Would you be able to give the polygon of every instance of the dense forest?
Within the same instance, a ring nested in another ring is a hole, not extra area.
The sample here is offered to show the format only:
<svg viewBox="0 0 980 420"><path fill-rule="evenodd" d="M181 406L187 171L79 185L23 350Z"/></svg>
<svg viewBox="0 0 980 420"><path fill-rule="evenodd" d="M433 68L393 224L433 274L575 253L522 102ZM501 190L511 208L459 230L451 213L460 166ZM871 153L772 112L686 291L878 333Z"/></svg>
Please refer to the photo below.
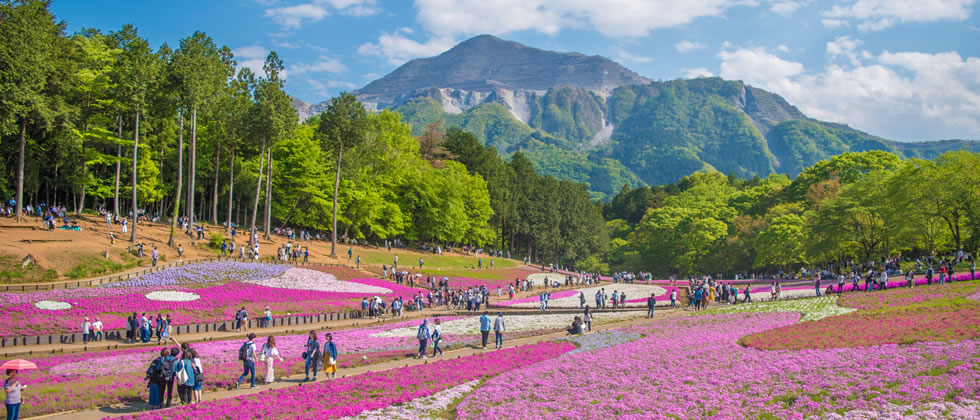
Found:
<svg viewBox="0 0 980 420"><path fill-rule="evenodd" d="M714 171L698 172L669 185L622 190L603 209L611 239L604 258L590 257L581 263L593 269L649 270L660 275L753 272L821 266L828 263L877 262L883 258L940 255L964 250L975 256L980 244L980 161L980 155L966 151L948 152L933 160L906 159L884 151L848 152L807 167L794 179L778 174L746 180Z"/></svg>
<svg viewBox="0 0 980 420"><path fill-rule="evenodd" d="M237 66L231 50L198 31L173 46L165 44L153 49L131 24L107 33L87 28L69 36L42 0L0 1L0 193L19 218L27 205L65 206L71 214L109 212L126 218L137 214L172 226L172 235L179 235L176 219L255 229L267 235L278 226L310 230L373 243L396 238L411 243L465 244L511 250L514 257L568 265L597 252L606 241L600 207L591 201L585 185L540 176L519 153L506 162L466 132L445 133L434 127L416 138L400 114L388 111L370 113L349 93L333 98L325 111L301 124L284 88L284 63L271 51L260 75ZM136 241L139 229L132 223L130 240Z"/></svg>

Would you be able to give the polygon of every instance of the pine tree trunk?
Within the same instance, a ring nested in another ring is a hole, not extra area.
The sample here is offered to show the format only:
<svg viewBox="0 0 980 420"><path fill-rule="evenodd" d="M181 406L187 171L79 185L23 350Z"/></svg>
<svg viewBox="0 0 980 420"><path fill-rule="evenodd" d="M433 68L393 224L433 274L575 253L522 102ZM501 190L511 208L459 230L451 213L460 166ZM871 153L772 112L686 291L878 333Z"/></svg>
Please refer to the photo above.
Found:
<svg viewBox="0 0 980 420"><path fill-rule="evenodd" d="M26 130L26 118L21 117L21 126L19 142L18 167L17 174L16 201L16 221L20 222L23 216L23 210L24 206L23 201L24 162L25 158Z"/></svg>
<svg viewBox="0 0 980 420"><path fill-rule="evenodd" d="M119 215L119 188L121 172L121 159L122 155L121 150L121 144L117 144L117 160L115 166L114 196L113 205L113 215ZM122 139L122 115L117 116L117 138Z"/></svg>
<svg viewBox="0 0 980 420"><path fill-rule="evenodd" d="M188 232L193 228L195 217L195 189L196 167L196 114L197 108L196 105L192 108L191 135L190 152L188 174L188 201L187 205L188 217Z"/></svg>
<svg viewBox="0 0 980 420"><path fill-rule="evenodd" d="M343 145L340 143L338 150L337 166L336 169L335 185L333 197L333 208L331 240L332 240L330 258L337 258L336 250L337 240L337 214L338 200L339 184L341 168L342 153Z"/></svg>
<svg viewBox="0 0 980 420"><path fill-rule="evenodd" d="M227 231L229 235L232 229L232 212L233 208L234 184L234 161L236 148L233 144L231 151L229 178L228 204L227 219Z"/></svg>
<svg viewBox="0 0 980 420"><path fill-rule="evenodd" d="M218 195L219 172L220 154L220 145L216 145L215 168L214 181L212 197L212 204L211 225L217 225Z"/></svg>
<svg viewBox="0 0 980 420"><path fill-rule="evenodd" d="M137 189L137 172L138 152L139 130L140 112L137 107L134 132L134 141L132 159L133 159L132 168L132 211L130 229L131 235L130 242L136 243L138 212Z"/></svg>
<svg viewBox="0 0 980 420"><path fill-rule="evenodd" d="M269 157L267 166L268 172L266 182L266 190L264 219L264 238L267 240L271 239L270 231L271 227L271 198L272 186L273 164L273 147L270 146L268 152Z"/></svg>
<svg viewBox="0 0 980 420"><path fill-rule="evenodd" d="M252 235L250 234L256 232L256 222L258 207L258 205L261 188L263 172L263 166L265 154L266 137L263 133L263 141L260 156L260 164L258 172L258 176L255 195L253 203L253 209L251 219L250 228L249 243L254 246L252 242Z"/></svg>
<svg viewBox="0 0 980 420"><path fill-rule="evenodd" d="M179 123L178 146L177 179L177 183L174 202L173 214L171 224L170 236L168 242L168 246L175 247L175 234L177 227L177 221L179 213L182 184L183 170L183 153L183 130L184 122L181 109L178 113Z"/></svg>

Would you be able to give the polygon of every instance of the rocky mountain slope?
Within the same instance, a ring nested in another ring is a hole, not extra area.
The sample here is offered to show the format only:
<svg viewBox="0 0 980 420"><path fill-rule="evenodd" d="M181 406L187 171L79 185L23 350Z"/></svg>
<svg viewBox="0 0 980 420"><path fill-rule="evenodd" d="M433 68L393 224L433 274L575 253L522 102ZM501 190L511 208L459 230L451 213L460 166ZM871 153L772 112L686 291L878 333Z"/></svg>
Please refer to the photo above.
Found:
<svg viewBox="0 0 980 420"><path fill-rule="evenodd" d="M539 50L484 34L467 40L439 56L413 60L354 93L371 109L391 108L398 110L417 133L435 120L470 131L505 155L517 152L525 153L541 172L590 184L596 198L608 197L625 185L670 183L692 172L709 168L746 177L783 173L792 175L818 161L846 151L885 150L907 157L931 158L952 149L980 150L976 141L953 140L916 143L893 142L846 126L810 119L780 96L739 82L713 78L652 82L604 57ZM326 104L311 105L295 101L302 118L320 111Z"/></svg>

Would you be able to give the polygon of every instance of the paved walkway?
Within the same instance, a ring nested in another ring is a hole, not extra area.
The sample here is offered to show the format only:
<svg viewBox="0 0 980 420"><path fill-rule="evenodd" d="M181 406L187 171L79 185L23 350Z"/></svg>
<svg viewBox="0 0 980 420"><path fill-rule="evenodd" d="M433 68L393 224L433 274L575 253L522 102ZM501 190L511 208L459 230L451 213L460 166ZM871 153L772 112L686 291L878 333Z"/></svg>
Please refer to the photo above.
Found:
<svg viewBox="0 0 980 420"><path fill-rule="evenodd" d="M485 350L478 348L473 345L460 346L445 350L445 356L421 360L409 358L374 364L346 370L339 372L338 378L408 366L432 363L444 358L457 358L494 351L489 349ZM96 419L134 414L148 409L148 405L144 402L133 402L131 403L114 405L97 409L48 415L34 418L46 418L70 420L83 420ZM254 389L227 390L208 392L202 396L205 401L230 398L247 394L253 394L272 389L280 389L295 386L304 386L304 374L300 374L278 379L277 382ZM566 336L564 331L550 334L540 335L505 341L504 347L509 348L536 343ZM629 320L593 326L593 332L601 331L649 322L645 317L640 317ZM684 310L657 310L654 320L683 315ZM153 412L166 418L166 410ZM646 311L636 311L640 316ZM258 371L257 378L263 374ZM319 378L321 382L329 379Z"/></svg>

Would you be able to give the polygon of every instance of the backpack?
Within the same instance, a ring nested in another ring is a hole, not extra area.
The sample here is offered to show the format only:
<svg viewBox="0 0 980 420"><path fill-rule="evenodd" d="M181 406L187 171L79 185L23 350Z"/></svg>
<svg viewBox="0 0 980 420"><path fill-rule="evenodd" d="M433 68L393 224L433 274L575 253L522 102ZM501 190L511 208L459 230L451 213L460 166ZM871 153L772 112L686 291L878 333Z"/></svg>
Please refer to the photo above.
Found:
<svg viewBox="0 0 980 420"><path fill-rule="evenodd" d="M426 331L425 326L420 326L417 333L417 339L419 340L423 340L427 338L426 335Z"/></svg>
<svg viewBox="0 0 980 420"><path fill-rule="evenodd" d="M162 358L157 358L151 362L151 364L147 372L147 378L154 380L159 379L160 375L161 368L160 367Z"/></svg>
<svg viewBox="0 0 980 420"><path fill-rule="evenodd" d="M238 360L241 361L248 361L249 359L249 344L250 343L246 342L240 347L238 354Z"/></svg>
<svg viewBox="0 0 980 420"><path fill-rule="evenodd" d="M166 382L172 380L175 372L174 360L169 356L167 357L162 357L159 364L158 370L158 374L157 378L162 381Z"/></svg>

